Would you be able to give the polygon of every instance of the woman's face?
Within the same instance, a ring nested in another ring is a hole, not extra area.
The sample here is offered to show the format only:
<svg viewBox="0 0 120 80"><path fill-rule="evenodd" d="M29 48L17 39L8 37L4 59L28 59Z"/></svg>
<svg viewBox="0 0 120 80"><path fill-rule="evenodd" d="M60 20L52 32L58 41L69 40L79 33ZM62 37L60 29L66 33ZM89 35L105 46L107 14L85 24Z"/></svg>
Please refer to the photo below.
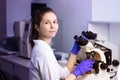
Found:
<svg viewBox="0 0 120 80"><path fill-rule="evenodd" d="M58 30L58 23L56 15L52 12L49 12L45 13L40 23L40 25L37 30L39 31L39 36L40 34L39 38L45 39L49 39L50 37L50 39L54 37L55 37L56 34Z"/></svg>

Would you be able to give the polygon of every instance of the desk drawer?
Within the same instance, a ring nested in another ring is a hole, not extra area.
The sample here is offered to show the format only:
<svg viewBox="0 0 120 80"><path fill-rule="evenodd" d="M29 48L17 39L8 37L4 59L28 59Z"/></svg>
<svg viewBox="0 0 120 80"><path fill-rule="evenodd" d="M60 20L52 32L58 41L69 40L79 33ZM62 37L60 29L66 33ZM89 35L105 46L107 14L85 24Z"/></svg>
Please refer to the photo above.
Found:
<svg viewBox="0 0 120 80"><path fill-rule="evenodd" d="M4 71L12 75L14 75L14 70L13 72L14 65L11 63L4 60L1 60L0 58L0 68Z"/></svg>

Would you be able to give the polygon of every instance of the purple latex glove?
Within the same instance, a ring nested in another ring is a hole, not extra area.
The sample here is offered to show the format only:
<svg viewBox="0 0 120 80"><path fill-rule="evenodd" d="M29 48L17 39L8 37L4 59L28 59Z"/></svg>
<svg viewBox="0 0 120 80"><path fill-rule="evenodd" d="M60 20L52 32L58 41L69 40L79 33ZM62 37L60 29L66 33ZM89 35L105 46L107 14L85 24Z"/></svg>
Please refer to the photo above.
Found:
<svg viewBox="0 0 120 80"><path fill-rule="evenodd" d="M82 75L91 70L93 66L94 62L95 61L93 61L89 59L90 60L84 60L80 62L78 66L74 69L72 73L77 77L80 75Z"/></svg>
<svg viewBox="0 0 120 80"><path fill-rule="evenodd" d="M80 45L79 47L76 42L75 40L73 47L71 51L72 54L77 55L80 49Z"/></svg>

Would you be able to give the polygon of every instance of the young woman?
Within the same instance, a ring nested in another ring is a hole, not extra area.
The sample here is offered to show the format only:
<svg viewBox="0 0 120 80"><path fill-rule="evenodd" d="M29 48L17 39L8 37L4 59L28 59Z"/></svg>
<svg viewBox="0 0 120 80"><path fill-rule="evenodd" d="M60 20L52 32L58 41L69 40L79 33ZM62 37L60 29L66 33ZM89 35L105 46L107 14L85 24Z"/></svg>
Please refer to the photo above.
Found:
<svg viewBox="0 0 120 80"><path fill-rule="evenodd" d="M86 60L82 61L74 70L74 65L78 51L81 49L79 48L81 47L77 46L76 42L75 42L73 47L71 51L71 54L69 58L68 62L64 68L59 65L54 55L54 53L50 45L51 43L52 38L55 37L56 34L58 30L58 23L57 18L55 13L52 9L48 7L44 7L36 11L36 12L35 16L33 20L33 24L32 26L30 39L32 48L32 51L30 63L29 76L30 80L58 80L62 79L69 80L74 80L80 75L84 74L88 71L92 69L92 66L94 62L91 60Z"/></svg>

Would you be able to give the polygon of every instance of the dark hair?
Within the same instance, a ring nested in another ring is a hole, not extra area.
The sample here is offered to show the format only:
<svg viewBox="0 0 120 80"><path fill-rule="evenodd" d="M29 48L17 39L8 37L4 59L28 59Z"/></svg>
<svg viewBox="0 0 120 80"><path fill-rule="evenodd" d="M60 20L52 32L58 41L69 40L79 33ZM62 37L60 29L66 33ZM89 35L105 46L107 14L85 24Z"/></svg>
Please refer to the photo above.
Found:
<svg viewBox="0 0 120 80"><path fill-rule="evenodd" d="M36 39L38 39L39 35L39 32L35 29L35 25L41 26L40 25L40 23L45 13L50 12L56 13L49 7L43 7L41 8L36 10L35 15L36 16L32 18L32 24L30 34L29 40L32 48L34 45L33 40Z"/></svg>

